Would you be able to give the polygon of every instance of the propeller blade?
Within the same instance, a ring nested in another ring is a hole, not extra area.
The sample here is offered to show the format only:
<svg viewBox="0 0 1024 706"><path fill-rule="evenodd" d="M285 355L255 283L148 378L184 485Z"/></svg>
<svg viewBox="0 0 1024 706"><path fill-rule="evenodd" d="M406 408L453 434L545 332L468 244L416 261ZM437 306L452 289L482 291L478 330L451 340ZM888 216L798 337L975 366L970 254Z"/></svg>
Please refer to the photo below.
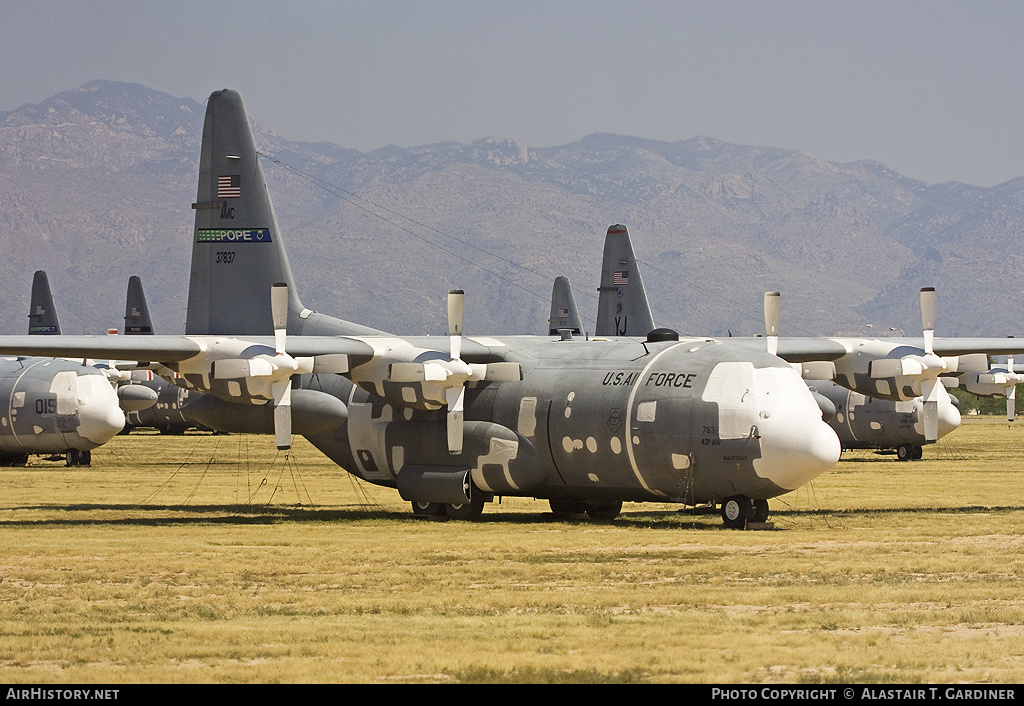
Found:
<svg viewBox="0 0 1024 706"><path fill-rule="evenodd" d="M935 442L938 438L938 404L942 393L944 393L944 389L937 378L929 380L923 381L921 385L922 388L924 425L924 434L927 442Z"/></svg>
<svg viewBox="0 0 1024 706"><path fill-rule="evenodd" d="M291 448L291 380L290 376L284 380L273 383L275 440L279 450L286 450ZM275 350L278 355L285 355L286 345L288 306L288 288L286 283L273 283L271 290L271 304L275 341Z"/></svg>
<svg viewBox="0 0 1024 706"><path fill-rule="evenodd" d="M271 303L275 340L276 353L280 354L285 352L285 339L287 327L288 307L288 289L286 283L273 283L271 290Z"/></svg>
<svg viewBox="0 0 1024 706"><path fill-rule="evenodd" d="M447 423L447 435L449 454L454 455L462 454L463 446L463 430L465 386L460 386L456 388L450 388L445 391L448 402Z"/></svg>
<svg viewBox="0 0 1024 706"><path fill-rule="evenodd" d="M780 292L777 291L773 292L766 292L764 296L764 310L767 344L767 351L774 355L778 353L778 343L779 327L781 307Z"/></svg>
<svg viewBox="0 0 1024 706"><path fill-rule="evenodd" d="M448 294L448 314L449 334L451 338L451 351L450 355L452 360L459 359L461 354L461 339L463 327L465 295L463 290L450 290Z"/></svg>
<svg viewBox="0 0 1024 706"><path fill-rule="evenodd" d="M936 306L936 296L934 287L925 287L920 290L920 297L922 320L922 324L925 346L925 355L933 354L934 322Z"/></svg>
<svg viewBox="0 0 1024 706"><path fill-rule="evenodd" d="M1006 398L1007 418L1009 422L1013 422L1015 417L1015 404L1016 382L1016 375L1014 375L1014 360L1013 356L1007 356L1007 369L1009 378L1013 382L1008 387Z"/></svg>
<svg viewBox="0 0 1024 706"><path fill-rule="evenodd" d="M276 444L279 450L288 450L291 446L292 423L291 414L291 379L273 384L274 403L274 423Z"/></svg>

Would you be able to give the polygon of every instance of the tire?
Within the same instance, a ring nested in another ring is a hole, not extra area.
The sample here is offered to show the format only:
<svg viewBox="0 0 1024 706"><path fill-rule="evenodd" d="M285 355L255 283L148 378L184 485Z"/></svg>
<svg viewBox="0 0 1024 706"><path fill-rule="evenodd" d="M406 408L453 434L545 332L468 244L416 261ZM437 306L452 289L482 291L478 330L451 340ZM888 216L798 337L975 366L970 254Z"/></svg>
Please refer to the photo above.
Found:
<svg viewBox="0 0 1024 706"><path fill-rule="evenodd" d="M897 447L896 452L897 460L902 461L910 461L913 457L913 449L911 445L904 444Z"/></svg>
<svg viewBox="0 0 1024 706"><path fill-rule="evenodd" d="M585 502L574 500L563 500L549 499L549 505L553 513L557 515L572 515L586 512Z"/></svg>
<svg viewBox="0 0 1024 706"><path fill-rule="evenodd" d="M770 515L769 504L766 499L756 499L752 501L752 515L750 519L752 522L763 523L767 522Z"/></svg>
<svg viewBox="0 0 1024 706"><path fill-rule="evenodd" d="M589 517L594 520L610 521L616 519L621 511L622 505L621 501L589 501L584 504L584 510Z"/></svg>
<svg viewBox="0 0 1024 706"><path fill-rule="evenodd" d="M739 495L726 498L722 501L721 514L725 527L732 529L745 529L748 520L752 514L752 505L750 499L745 496Z"/></svg>
<svg viewBox="0 0 1024 706"><path fill-rule="evenodd" d="M470 481L468 496L470 501L468 503L452 504L444 504L444 511L450 519L457 520L476 520L481 516L485 502L488 498L488 495L481 491Z"/></svg>
<svg viewBox="0 0 1024 706"><path fill-rule="evenodd" d="M438 503L411 501L413 514L417 516L431 517L432 516L441 516L446 514L444 506Z"/></svg>

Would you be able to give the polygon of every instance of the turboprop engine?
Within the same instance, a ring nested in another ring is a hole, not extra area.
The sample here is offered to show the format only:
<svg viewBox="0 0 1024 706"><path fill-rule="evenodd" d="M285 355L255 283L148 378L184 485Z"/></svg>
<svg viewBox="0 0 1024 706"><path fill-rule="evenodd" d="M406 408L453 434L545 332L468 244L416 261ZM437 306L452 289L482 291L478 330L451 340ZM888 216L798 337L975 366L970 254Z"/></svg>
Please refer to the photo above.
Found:
<svg viewBox="0 0 1024 706"><path fill-rule="evenodd" d="M211 395L202 395L185 405L182 411L185 416L204 426L226 432L238 433L275 434L275 410L272 404L254 405L227 401ZM320 434L340 426L347 418L347 408L344 402L333 396L316 390L292 389L291 397L292 432L301 435Z"/></svg>

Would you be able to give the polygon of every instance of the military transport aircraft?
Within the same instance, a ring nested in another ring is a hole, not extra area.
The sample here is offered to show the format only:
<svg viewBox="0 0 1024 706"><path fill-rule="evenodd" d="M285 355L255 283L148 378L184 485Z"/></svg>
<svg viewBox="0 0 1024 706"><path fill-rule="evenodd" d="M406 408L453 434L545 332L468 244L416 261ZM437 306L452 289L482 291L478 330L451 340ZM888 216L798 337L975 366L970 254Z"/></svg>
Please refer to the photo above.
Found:
<svg viewBox="0 0 1024 706"><path fill-rule="evenodd" d="M893 401L867 396L827 380L805 380L822 410L823 418L835 431L844 449L894 449L898 459L904 461L921 457L923 445L933 442L956 429L962 420L953 399L947 394L937 394L937 431L934 439L928 439L924 428L923 399L919 397L908 401ZM642 335L654 327L650 306L639 272L638 264L627 228L620 224L609 226L605 239L596 335ZM554 285L552 307L554 311L554 300L575 302L566 279ZM959 366L988 371L987 356L964 357ZM978 389L977 376L961 373L960 384ZM997 392L1005 392L1007 374L1004 370ZM778 304L777 297L769 296L767 301L774 307ZM579 312L568 312L578 320Z"/></svg>
<svg viewBox="0 0 1024 706"><path fill-rule="evenodd" d="M821 420L817 405L792 367L766 350L710 339L681 339L669 333L650 338L595 341L526 336L463 336L463 294L449 293L449 338L397 336L310 311L299 300L240 95L227 89L210 95L204 128L185 336L46 337L2 337L0 350L55 355L73 354L162 364L178 373L188 385L213 395L209 420L222 429L270 418L279 447L288 448L293 429L350 472L373 483L397 488L417 513L475 518L493 496L516 495L584 502L593 515L613 516L624 501L694 502L736 496L764 501L802 485L832 466L839 457L839 440Z"/></svg>
<svg viewBox="0 0 1024 706"><path fill-rule="evenodd" d="M941 343L929 338L925 349L826 339L684 339L664 329L644 339L564 340L559 337L462 335L464 294L449 292L449 337L399 336L316 313L301 305L241 99L237 92L224 89L209 96L204 128L185 336L0 337L0 351L52 355L85 355L160 364L177 372L186 384L214 396L210 419L222 430L247 418L262 423L269 409L278 448L289 449L292 431L302 434L326 455L360 479L397 489L417 513L476 518L489 498L512 495L581 502L596 516L614 516L623 501L698 503L735 498L737 507L767 507L767 499L800 487L836 463L840 446L799 374L773 348L798 361L836 360L851 378L866 361L864 347L903 366L884 373L905 377L933 371ZM999 338L995 352L1022 352ZM737 512L735 526L745 526L745 512Z"/></svg>
<svg viewBox="0 0 1024 706"><path fill-rule="evenodd" d="M200 393L176 385L168 380L174 377L174 372L169 369L162 371L169 379L162 378L151 370L132 370L133 384L149 389L156 395L155 403L146 408L126 411L126 430L142 427L156 429L162 434L181 435L189 429L201 426L184 410L186 406L200 397ZM141 280L138 276L133 275L129 279L127 291L123 331L125 335L150 335L154 334L151 316Z"/></svg>
<svg viewBox="0 0 1024 706"><path fill-rule="evenodd" d="M123 427L124 419L118 397L103 371L81 361L38 357L2 356L0 362L0 465L24 465L30 455L47 454L56 457L63 456L67 466L90 465L91 450L109 441ZM57 337L60 333L60 325L45 271L38 271L34 274L29 317L29 334L34 338L43 335Z"/></svg>

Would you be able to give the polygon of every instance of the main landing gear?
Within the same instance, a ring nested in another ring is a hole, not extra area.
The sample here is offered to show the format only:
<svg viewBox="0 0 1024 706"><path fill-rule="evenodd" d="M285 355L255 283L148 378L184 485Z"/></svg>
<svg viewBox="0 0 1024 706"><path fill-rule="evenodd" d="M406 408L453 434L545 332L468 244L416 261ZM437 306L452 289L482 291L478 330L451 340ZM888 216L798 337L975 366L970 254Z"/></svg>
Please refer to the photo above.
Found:
<svg viewBox="0 0 1024 706"><path fill-rule="evenodd" d="M724 525L728 528L746 530L748 523L764 523L768 521L769 511L768 501L764 499L752 499L742 495L726 497L721 503L721 513Z"/></svg>
<svg viewBox="0 0 1024 706"><path fill-rule="evenodd" d="M597 520L608 521L616 519L621 511L622 505L621 501L604 501L560 500L550 499L549 504L553 513L557 515L571 515L586 514L592 519Z"/></svg>
<svg viewBox="0 0 1024 706"><path fill-rule="evenodd" d="M923 454L923 448L920 446L916 446L908 444L904 444L896 447L896 452L897 460L901 461L918 460L922 458Z"/></svg>

